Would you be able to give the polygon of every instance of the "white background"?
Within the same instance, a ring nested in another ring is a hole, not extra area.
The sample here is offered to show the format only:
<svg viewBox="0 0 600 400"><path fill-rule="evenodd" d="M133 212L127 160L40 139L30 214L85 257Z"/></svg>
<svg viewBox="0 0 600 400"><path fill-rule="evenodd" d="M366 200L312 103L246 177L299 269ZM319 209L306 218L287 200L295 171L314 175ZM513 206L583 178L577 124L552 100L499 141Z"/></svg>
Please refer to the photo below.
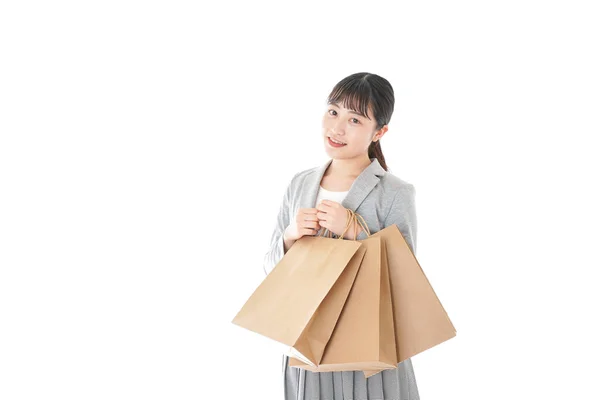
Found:
<svg viewBox="0 0 600 400"><path fill-rule="evenodd" d="M418 217L418 259L456 327L458 336L413 358L421 399L599 399L598 385L598 257L600 93L599 14L592 1L517 1L495 2L324 2L320 4L273 2L200 3L191 1L1 2L0 19L0 399L281 399L281 353L271 342L230 322L263 277L262 262L285 188L293 174L327 161L319 128L327 94L342 77L362 70L379 74L393 83L397 105L382 147L392 172L415 185Z"/></svg>

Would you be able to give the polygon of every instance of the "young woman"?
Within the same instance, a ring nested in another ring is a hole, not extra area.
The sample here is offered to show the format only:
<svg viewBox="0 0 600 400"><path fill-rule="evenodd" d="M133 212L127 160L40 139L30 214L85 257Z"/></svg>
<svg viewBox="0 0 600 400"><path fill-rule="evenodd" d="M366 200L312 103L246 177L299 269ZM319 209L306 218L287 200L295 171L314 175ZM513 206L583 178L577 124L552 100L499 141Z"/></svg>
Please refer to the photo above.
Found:
<svg viewBox="0 0 600 400"><path fill-rule="evenodd" d="M385 79L372 73L355 73L341 80L333 89L327 99L327 105L322 121L324 146L329 159L324 165L299 172L294 175L285 193L271 241L270 249L265 256L264 267L266 275L270 272L296 240L305 235L317 235L321 229L326 228L337 238L343 233L347 222L347 209L351 209L363 217L372 234L395 223L415 255L417 226L415 207L415 187L389 172L379 142L387 130L394 107L394 94L391 84ZM329 372L317 373L289 366L289 357L283 355L283 377L285 400L418 400L419 396L412 363L410 358L398 364L398 368L381 372L367 379L361 371ZM348 239L364 239L368 236L359 226L348 230L344 237Z"/></svg>

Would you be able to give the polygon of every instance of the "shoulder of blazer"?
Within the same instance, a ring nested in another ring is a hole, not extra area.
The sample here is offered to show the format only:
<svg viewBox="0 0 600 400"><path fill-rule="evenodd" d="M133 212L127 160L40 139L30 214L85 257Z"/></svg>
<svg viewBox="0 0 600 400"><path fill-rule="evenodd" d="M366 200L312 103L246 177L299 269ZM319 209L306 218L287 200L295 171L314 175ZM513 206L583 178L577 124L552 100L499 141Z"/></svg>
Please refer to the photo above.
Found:
<svg viewBox="0 0 600 400"><path fill-rule="evenodd" d="M387 195L391 197L395 197L397 195L410 195L414 193L415 189L413 184L399 177L388 171L382 176L380 180L380 184L382 188Z"/></svg>
<svg viewBox="0 0 600 400"><path fill-rule="evenodd" d="M386 171L386 172L381 178L381 182L382 184L390 187L396 189L400 189L404 188L408 186L414 186L409 182L399 177L388 171Z"/></svg>
<svg viewBox="0 0 600 400"><path fill-rule="evenodd" d="M317 167L312 167L298 172L293 176L290 182L290 184L292 187L296 186L301 183L304 179L305 178L316 172L317 172L320 167L321 166L315 166Z"/></svg>

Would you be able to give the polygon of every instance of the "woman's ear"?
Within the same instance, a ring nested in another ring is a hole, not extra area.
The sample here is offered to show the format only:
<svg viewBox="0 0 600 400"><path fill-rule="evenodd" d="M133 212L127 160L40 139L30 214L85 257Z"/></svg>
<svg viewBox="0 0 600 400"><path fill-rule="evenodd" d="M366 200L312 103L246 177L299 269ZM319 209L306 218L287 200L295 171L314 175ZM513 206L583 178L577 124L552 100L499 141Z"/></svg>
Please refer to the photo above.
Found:
<svg viewBox="0 0 600 400"><path fill-rule="evenodd" d="M384 125L380 130L376 131L375 135L373 136L372 141L377 141L381 139L387 131L388 130L388 126L386 125Z"/></svg>

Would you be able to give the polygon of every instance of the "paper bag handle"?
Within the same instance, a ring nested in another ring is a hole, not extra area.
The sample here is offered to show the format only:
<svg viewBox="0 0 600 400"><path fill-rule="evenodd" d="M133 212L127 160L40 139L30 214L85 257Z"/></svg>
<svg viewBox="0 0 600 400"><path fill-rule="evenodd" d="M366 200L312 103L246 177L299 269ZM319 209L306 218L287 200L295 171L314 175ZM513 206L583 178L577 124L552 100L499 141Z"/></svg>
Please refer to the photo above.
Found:
<svg viewBox="0 0 600 400"><path fill-rule="evenodd" d="M347 209L348 216L346 228L345 228L344 232L340 235L338 239L343 239L344 235L348 230L352 222L355 222L355 228L357 224L360 224L364 232L366 232L367 236L371 236L370 230L366 222L363 217L359 214L350 209ZM332 233L326 228L323 232L323 236L325 236L325 232L327 232L327 237L330 238L332 237ZM357 229L355 229L354 240L356 242L357 234Z"/></svg>
<svg viewBox="0 0 600 400"><path fill-rule="evenodd" d="M371 234L367 224L363 217L359 214L351 210L349 210L351 214L351 218L354 223L355 223L355 229L358 223L359 224L360 224L364 231L366 232L367 236L371 236ZM356 229L354 231L354 241L356 241L357 237L357 229Z"/></svg>
<svg viewBox="0 0 600 400"><path fill-rule="evenodd" d="M367 236L371 236L371 233L366 222L363 217L360 214L353 212L352 213L354 217L355 223L357 223L361 225L362 229L366 232ZM355 241L356 239L356 232L357 230L355 228Z"/></svg>
<svg viewBox="0 0 600 400"><path fill-rule="evenodd" d="M348 230L352 222L355 220L353 211L349 209L347 209L348 218L347 219L347 224L345 229L342 234L337 238L339 239L343 239L344 235ZM328 238L332 238L332 232L325 228L322 235L318 235L321 236L325 236L325 232L327 232L327 236Z"/></svg>

